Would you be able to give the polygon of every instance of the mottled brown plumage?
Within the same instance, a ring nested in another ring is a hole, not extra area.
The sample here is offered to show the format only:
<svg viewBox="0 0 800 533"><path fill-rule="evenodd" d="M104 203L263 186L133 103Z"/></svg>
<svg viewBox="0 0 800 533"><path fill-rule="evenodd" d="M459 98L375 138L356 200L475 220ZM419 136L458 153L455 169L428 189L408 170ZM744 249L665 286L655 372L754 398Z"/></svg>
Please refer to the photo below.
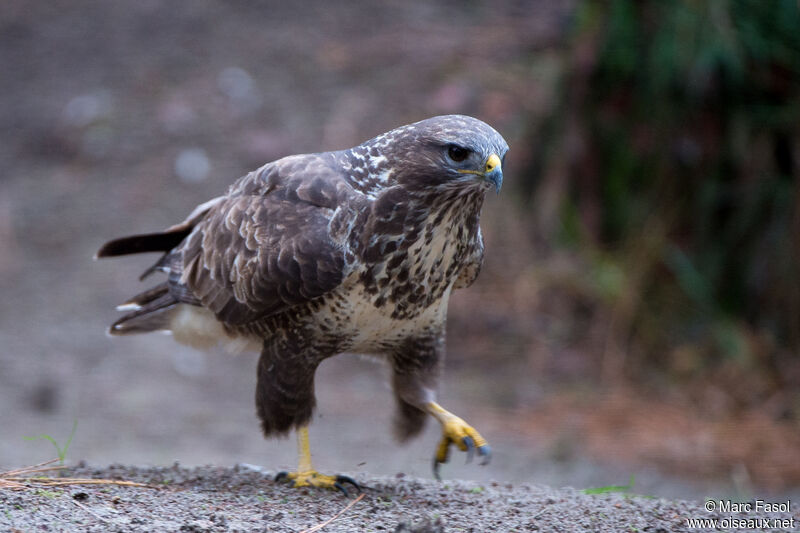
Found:
<svg viewBox="0 0 800 533"><path fill-rule="evenodd" d="M502 137L485 123L466 116L441 116L398 128L348 150L286 157L268 164L236 181L225 194L200 206L183 222L161 233L129 237L109 242L98 252L99 258L148 251L164 252L162 257L144 276L156 270L166 272L168 280L122 304L130 312L111 326L112 335L167 329L180 341L199 346L229 341L260 346L256 402L265 435L281 434L309 423L314 406L314 372L323 359L344 352L370 353L383 357L393 367L393 383L398 403L396 431L401 440L420 432L427 412L443 420L427 406L433 402L443 359L447 302L452 289L469 286L479 273L484 251L478 220L486 190L499 189L502 178L500 163L508 148Z"/></svg>

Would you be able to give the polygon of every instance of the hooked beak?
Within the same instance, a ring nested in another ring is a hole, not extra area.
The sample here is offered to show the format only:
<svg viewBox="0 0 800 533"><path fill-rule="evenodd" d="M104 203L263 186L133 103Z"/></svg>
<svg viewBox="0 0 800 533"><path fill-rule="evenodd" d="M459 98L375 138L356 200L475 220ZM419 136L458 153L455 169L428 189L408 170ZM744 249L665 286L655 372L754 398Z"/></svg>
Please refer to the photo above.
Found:
<svg viewBox="0 0 800 533"><path fill-rule="evenodd" d="M498 195L502 184L503 178L501 164L501 160L497 154L490 155L485 164L483 170L474 170L462 169L457 171L460 173L467 174L471 174L482 177L486 181L493 184Z"/></svg>
<svg viewBox="0 0 800 533"><path fill-rule="evenodd" d="M499 194L503 180L501 161L498 155L492 153L487 160L484 169L483 174L483 178L495 186L496 193Z"/></svg>

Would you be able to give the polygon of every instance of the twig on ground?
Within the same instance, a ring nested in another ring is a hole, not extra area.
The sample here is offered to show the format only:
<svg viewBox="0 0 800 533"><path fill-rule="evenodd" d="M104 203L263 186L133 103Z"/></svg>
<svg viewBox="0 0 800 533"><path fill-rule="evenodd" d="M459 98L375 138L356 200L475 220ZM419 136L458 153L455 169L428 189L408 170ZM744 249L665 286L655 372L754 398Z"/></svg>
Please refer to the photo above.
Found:
<svg viewBox="0 0 800 533"><path fill-rule="evenodd" d="M338 518L359 501L364 498L365 494L360 494L356 499L351 502L343 509L338 513L331 518L326 521L301 532L302 533L314 533L320 530L328 525Z"/></svg>

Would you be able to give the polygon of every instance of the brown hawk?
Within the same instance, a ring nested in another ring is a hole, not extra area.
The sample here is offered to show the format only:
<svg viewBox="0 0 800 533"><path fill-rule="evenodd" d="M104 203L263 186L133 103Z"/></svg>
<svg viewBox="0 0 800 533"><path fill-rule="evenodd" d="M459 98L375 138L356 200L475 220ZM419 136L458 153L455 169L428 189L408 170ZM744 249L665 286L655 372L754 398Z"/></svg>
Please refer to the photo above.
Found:
<svg viewBox="0 0 800 533"><path fill-rule="evenodd" d="M452 290L469 286L479 273L485 249L478 221L486 191L501 189L502 162L509 147L502 136L484 122L463 115L438 116L389 131L349 150L290 156L271 162L239 179L224 194L197 207L186 220L161 232L112 240L99 249L98 258L145 252L164 252L142 278L157 270L167 273L167 280L125 302L119 309L130 311L109 328L114 335L164 330L171 331L177 341L201 348L228 342L261 350L257 370L256 407L266 437L298 430L299 471L280 475L300 486L342 487L350 478L321 475L312 469L307 430L315 406L314 375L320 361L343 352L373 354L385 360L393 370L393 387L397 402L396 435L402 441L419 433L428 414L440 421L444 434L434 456L434 474L447 459L451 443L471 456L475 450L488 463L491 448L474 428L436 403L436 387L443 366L447 305Z"/></svg>

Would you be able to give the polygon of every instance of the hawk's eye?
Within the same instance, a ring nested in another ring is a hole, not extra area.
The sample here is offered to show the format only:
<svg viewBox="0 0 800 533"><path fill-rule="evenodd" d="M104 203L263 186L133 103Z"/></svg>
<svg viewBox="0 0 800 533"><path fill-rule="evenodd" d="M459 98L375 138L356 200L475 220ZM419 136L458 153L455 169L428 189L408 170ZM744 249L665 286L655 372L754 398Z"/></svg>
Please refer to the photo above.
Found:
<svg viewBox="0 0 800 533"><path fill-rule="evenodd" d="M470 154L470 150L456 145L450 145L448 149L448 156L455 162L461 162L465 160Z"/></svg>

